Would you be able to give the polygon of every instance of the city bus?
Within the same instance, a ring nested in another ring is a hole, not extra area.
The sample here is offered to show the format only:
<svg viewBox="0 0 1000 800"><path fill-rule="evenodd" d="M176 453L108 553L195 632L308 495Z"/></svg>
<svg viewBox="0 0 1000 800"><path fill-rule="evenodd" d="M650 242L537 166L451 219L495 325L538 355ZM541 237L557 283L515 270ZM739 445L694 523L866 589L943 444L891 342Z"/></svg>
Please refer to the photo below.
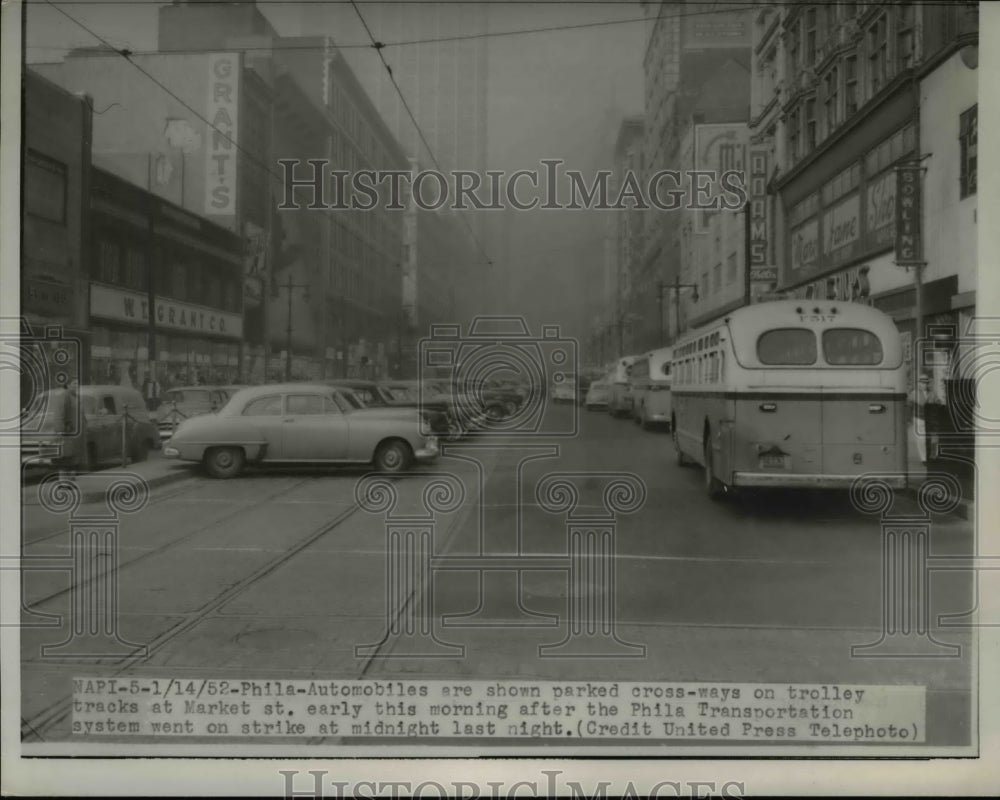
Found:
<svg viewBox="0 0 1000 800"><path fill-rule="evenodd" d="M611 387L608 404L608 412L612 417L616 417L629 414L631 410L631 399L629 377L630 369L639 356L633 355L621 356L612 364L608 378Z"/></svg>
<svg viewBox="0 0 1000 800"><path fill-rule="evenodd" d="M906 381L901 338L891 318L867 305L813 300L781 300L746 306L677 340L673 347L672 402L673 436L678 464L696 463L704 469L706 491L715 500L737 487L849 487L857 476L870 471L893 475L886 481L895 488L906 487Z"/></svg>
<svg viewBox="0 0 1000 800"><path fill-rule="evenodd" d="M647 352L636 360L631 369L630 380L632 387L632 412L635 422L647 430L654 424L670 425L671 419L671 376L672 348L666 347Z"/></svg>

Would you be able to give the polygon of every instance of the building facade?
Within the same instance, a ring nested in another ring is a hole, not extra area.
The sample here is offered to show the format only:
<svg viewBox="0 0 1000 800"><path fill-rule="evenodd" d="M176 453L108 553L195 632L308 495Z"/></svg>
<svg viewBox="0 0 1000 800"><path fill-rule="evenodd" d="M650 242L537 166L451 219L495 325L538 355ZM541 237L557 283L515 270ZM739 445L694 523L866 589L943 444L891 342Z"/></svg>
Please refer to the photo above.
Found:
<svg viewBox="0 0 1000 800"><path fill-rule="evenodd" d="M92 247L89 257L90 382L141 386L154 359L157 366L156 377L163 389L200 383L234 383L238 380L240 347L243 337L242 292L243 268L243 241L235 233L107 171L96 168L92 171L91 210ZM151 296L156 319L151 327L149 310Z"/></svg>
<svg viewBox="0 0 1000 800"><path fill-rule="evenodd" d="M751 39L751 10L730 5L720 9L713 3L685 2L644 2L648 32L644 59L646 127L643 154L646 186L658 171L693 169L695 126L747 123L750 101L746 75L750 65ZM702 245L695 240L706 233L684 209L650 209L646 211L641 262L631 282L643 302L635 306L638 317L635 349L648 349L665 343L696 318L708 321L703 305L701 311L689 309L695 295L691 289L670 288L679 284L694 285L693 280L682 280L682 272L700 275L704 268L694 266L695 254L706 246L715 251L715 238L733 235L719 231L713 234L709 245ZM729 250L723 257L725 269L729 267Z"/></svg>
<svg viewBox="0 0 1000 800"><path fill-rule="evenodd" d="M281 38L253 2L217 3L179 2L159 9L159 54L133 56L128 60L107 51L73 51L63 63L39 66L54 81L75 91L87 90L107 112L99 117L94 132L94 160L100 166L239 235L243 241L243 347L240 365L243 380L384 373L401 298L402 215L379 208L367 211L315 207L316 186L299 184L286 198L286 176L279 160L298 161L289 176L309 184L313 175L308 159L327 159L329 170L409 169L403 152L333 43L327 37ZM330 177L322 181L323 204L335 203L336 190Z"/></svg>
<svg viewBox="0 0 1000 800"><path fill-rule="evenodd" d="M633 292L633 279L638 273L641 262L645 217L645 210L628 203L626 207L608 212L613 226L613 271L605 279L605 315L599 363L610 361L625 353L632 353L637 345L636 324L640 319L635 306L642 303L642 298ZM609 198L617 198L630 174L640 181L644 173L643 150L645 125L643 117L629 117L622 121L615 144L612 175L609 184Z"/></svg>
<svg viewBox="0 0 1000 800"><path fill-rule="evenodd" d="M24 70L23 195L21 226L21 312L35 339L45 340L47 327L60 328L73 360L61 368L41 370L23 385L24 401L35 393L56 385L60 374L66 379L86 379L89 373L90 340L87 325L87 253L90 234L87 207L90 179L91 100L84 95L73 95L30 69ZM50 368L51 350L42 352Z"/></svg>
<svg viewBox="0 0 1000 800"><path fill-rule="evenodd" d="M938 330L957 327L975 305L975 149L977 78L973 59L978 39L978 14L974 4L927 5L918 3L869 2L826 5L802 3L777 6L757 12L755 22L752 141L774 157L769 186L778 292L785 296L864 302L893 315L909 353L931 324ZM898 230L900 168L917 177L921 212L915 221L922 264L902 266Z"/></svg>

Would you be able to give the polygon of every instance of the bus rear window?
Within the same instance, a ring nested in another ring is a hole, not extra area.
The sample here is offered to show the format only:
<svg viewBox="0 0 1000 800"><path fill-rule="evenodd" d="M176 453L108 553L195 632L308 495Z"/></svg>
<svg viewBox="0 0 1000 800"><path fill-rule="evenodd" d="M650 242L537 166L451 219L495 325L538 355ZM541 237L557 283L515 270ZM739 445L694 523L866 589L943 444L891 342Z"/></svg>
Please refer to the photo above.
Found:
<svg viewBox="0 0 1000 800"><path fill-rule="evenodd" d="M765 332L757 339L757 355L760 362L766 365L811 365L817 361L817 348L815 334L810 329L784 328Z"/></svg>
<svg viewBox="0 0 1000 800"><path fill-rule="evenodd" d="M861 329L842 328L823 331L822 342L824 357L829 365L877 365L883 361L883 350L879 338L869 331Z"/></svg>

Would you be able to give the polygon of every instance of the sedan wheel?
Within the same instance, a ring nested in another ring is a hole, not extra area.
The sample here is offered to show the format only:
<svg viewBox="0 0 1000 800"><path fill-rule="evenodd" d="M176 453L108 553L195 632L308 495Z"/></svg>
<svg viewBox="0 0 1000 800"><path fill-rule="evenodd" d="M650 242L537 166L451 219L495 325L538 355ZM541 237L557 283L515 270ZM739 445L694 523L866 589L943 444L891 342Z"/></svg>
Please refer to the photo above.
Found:
<svg viewBox="0 0 1000 800"><path fill-rule="evenodd" d="M204 463L209 474L213 477L221 479L233 478L241 472L245 462L243 449L235 447L219 447L211 449L205 454Z"/></svg>
<svg viewBox="0 0 1000 800"><path fill-rule="evenodd" d="M138 463L146 461L148 458L150 447L148 441L143 440L136 443L131 456L133 463Z"/></svg>
<svg viewBox="0 0 1000 800"><path fill-rule="evenodd" d="M399 440L392 440L381 444L376 451L374 459L374 466L379 471L393 473L404 471L409 465L412 459L412 452L408 444Z"/></svg>

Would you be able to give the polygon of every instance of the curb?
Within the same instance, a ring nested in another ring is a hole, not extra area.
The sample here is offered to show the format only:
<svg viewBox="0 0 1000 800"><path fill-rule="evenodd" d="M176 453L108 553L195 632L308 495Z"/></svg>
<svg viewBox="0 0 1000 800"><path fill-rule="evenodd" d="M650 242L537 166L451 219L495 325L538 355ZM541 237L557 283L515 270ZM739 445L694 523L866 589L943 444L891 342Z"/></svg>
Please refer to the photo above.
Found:
<svg viewBox="0 0 1000 800"><path fill-rule="evenodd" d="M178 467L172 471L149 478L143 478L139 476L145 483L149 490L178 482L185 479L193 477L194 473L191 469L183 467ZM83 494L81 502L88 503L103 501L106 495L106 490L94 490ZM94 473L98 475L101 473Z"/></svg>
<svg viewBox="0 0 1000 800"><path fill-rule="evenodd" d="M957 516L967 521L974 519L974 513L975 501L949 495L948 500L949 503L954 502L957 506L947 514ZM918 494L919 485L909 485L899 493L916 502Z"/></svg>
<svg viewBox="0 0 1000 800"><path fill-rule="evenodd" d="M169 471L145 479L139 472L135 473L145 484L150 490L179 482L186 479L194 477L195 471L188 467L178 465ZM106 498L107 487L87 491L81 493L81 503L88 504L102 501ZM22 506L35 505L40 505L37 494L37 490L35 486L28 487L22 486ZM100 477L104 471L89 473L88 477Z"/></svg>

